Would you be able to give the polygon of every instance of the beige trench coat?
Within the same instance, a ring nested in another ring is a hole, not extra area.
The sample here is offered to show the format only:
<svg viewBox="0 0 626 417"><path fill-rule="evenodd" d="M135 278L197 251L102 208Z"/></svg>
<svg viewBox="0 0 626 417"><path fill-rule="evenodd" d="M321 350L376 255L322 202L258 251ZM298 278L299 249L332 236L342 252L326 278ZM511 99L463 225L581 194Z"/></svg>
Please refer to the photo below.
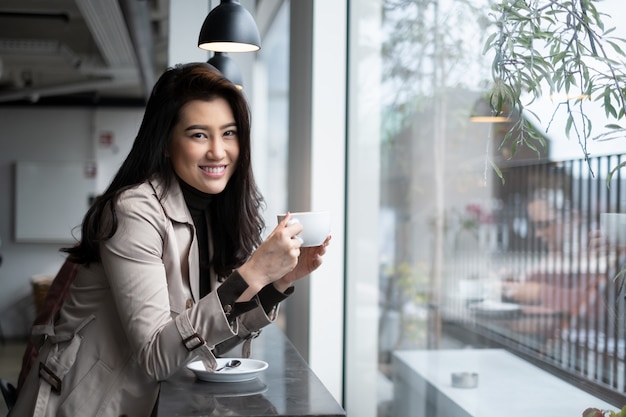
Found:
<svg viewBox="0 0 626 417"><path fill-rule="evenodd" d="M234 338L251 340L257 330L274 320L259 307L241 315L231 328L215 290L201 300L199 294L198 249L192 219L176 181L163 201L159 202L160 184L153 180L125 192L118 205L119 226L116 234L101 247L102 263L80 268L55 326L33 329L47 337L36 364L32 368L10 417L35 416L56 416L60 417L121 416L137 417L150 416L159 393L159 381L166 379L194 358L201 357L210 365L215 366L214 347L221 342ZM212 289L218 285L213 275Z"/></svg>

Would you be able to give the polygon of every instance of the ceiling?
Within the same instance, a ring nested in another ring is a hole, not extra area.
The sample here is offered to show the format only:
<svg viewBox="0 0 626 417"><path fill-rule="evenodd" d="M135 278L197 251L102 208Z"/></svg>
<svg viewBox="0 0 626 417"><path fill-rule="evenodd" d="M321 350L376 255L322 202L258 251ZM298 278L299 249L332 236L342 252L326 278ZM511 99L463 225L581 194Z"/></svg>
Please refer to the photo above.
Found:
<svg viewBox="0 0 626 417"><path fill-rule="evenodd" d="M156 78L167 67L168 17L169 0L0 0L0 104L12 103L35 104L91 103L95 104L144 102Z"/></svg>

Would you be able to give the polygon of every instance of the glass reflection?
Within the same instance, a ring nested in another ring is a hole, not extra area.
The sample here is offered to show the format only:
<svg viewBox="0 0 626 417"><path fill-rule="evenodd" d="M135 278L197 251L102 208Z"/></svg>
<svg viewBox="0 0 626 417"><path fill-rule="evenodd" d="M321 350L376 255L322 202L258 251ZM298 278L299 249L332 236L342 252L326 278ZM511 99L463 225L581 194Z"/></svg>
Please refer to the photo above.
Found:
<svg viewBox="0 0 626 417"><path fill-rule="evenodd" d="M622 269L625 265L624 242L608 240L618 226L606 229L606 213L625 212L624 184L619 173L607 184L607 174L624 160L616 147L609 156L559 158L548 134L545 149L514 149L503 141L520 114L496 123L473 123L469 120L476 103L489 86L491 57L482 51L489 2L382 0L381 7L382 58L380 152L378 371L385 378L380 382L377 416L429 415L470 415L480 408L465 409L453 399L449 374L436 374L437 363L430 362L431 378L440 378L441 388L419 369L420 361L437 361L436 356L420 357L415 352L460 350L446 360L453 362L470 351L483 350L498 358L503 349L502 368L522 366L519 376L500 374L501 381L510 378L523 384L525 372L539 368L537 386L564 383L558 406L580 416L588 406L616 410L626 403L624 353L624 300ZM539 412L547 406L538 395L532 399L517 398L509 407ZM497 410L497 398L482 397L481 385L490 383L481 378L473 402L492 403ZM480 373L489 376L498 360L492 366L485 359ZM456 371L472 371L474 367L467 365Z"/></svg>

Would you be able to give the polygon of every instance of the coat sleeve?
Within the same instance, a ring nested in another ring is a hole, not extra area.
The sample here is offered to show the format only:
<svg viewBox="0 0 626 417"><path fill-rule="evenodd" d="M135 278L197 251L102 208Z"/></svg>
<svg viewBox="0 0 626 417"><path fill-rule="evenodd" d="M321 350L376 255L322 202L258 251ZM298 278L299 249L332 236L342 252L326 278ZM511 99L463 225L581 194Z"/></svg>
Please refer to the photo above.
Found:
<svg viewBox="0 0 626 417"><path fill-rule="evenodd" d="M244 341L243 355L248 357L250 348L250 341L259 334L259 330L275 321L278 311L279 303L288 297L293 291L293 286L285 293L278 292L273 285L269 284L265 287L251 300L247 302L239 302L235 301L248 286L236 269L216 290L222 306L232 326L236 321L238 332L235 336L218 344L213 351L217 356L229 351Z"/></svg>
<svg viewBox="0 0 626 417"><path fill-rule="evenodd" d="M162 254L167 243L170 248L175 242L166 242L173 237L172 225L155 196L140 189L125 192L116 205L118 228L113 237L101 244L101 259L124 331L140 366L152 377L158 380L166 379L194 357L203 357L210 366L216 366L212 349L216 344L237 335L238 328L231 328L216 294L211 294L188 310L178 311L170 305L167 271ZM180 262L187 262L187 255L178 255ZM186 253L178 248L177 254ZM184 245L189 243L178 242Z"/></svg>

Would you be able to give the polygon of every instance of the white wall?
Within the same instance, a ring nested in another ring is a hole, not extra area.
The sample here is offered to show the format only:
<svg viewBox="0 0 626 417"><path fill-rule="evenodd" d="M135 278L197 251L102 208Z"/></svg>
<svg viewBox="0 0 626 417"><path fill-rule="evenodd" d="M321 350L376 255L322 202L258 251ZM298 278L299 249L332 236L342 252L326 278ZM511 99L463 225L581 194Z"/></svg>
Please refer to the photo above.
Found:
<svg viewBox="0 0 626 417"><path fill-rule="evenodd" d="M343 395L344 343L344 303L345 191L346 73L346 23L347 1L320 0L315 2L291 1L291 12L289 102L290 112L288 170L288 202L290 211L311 210L331 210L331 228L332 240L325 256L323 265L306 280L297 284L296 291L286 303L287 317L287 335L309 363L312 369L337 400L341 403Z"/></svg>
<svg viewBox="0 0 626 417"><path fill-rule="evenodd" d="M310 350L309 361L312 368L336 399L341 403L343 397L344 341L345 239L344 235L346 212L345 196L346 154L346 121L347 27L347 1L326 0L314 2L313 19L312 117L311 132L311 209L330 209L333 214L332 229L332 244L319 270L312 274L311 287Z"/></svg>
<svg viewBox="0 0 626 417"><path fill-rule="evenodd" d="M372 219L379 219L380 183L380 106L383 101L380 88L382 62L380 50L382 9L378 0L350 2L349 14L350 22L348 91L348 121L347 204L349 208L346 223L346 279L345 390L344 405L351 415L362 417L373 417L377 415L378 393L378 335L377 328L379 316L378 309L379 248L378 225L374 225Z"/></svg>
<svg viewBox="0 0 626 417"><path fill-rule="evenodd" d="M143 109L53 108L16 106L12 107L0 107L0 184L0 253L3 259L0 269L0 325L5 338L16 338L28 336L34 315L34 308L30 277L40 274L55 274L65 258L59 250L64 244L15 243L14 238L14 164L17 160L40 162L77 162L96 160L99 193L106 184L129 150L140 122ZM113 145L100 145L100 135L104 132L112 133ZM41 215L46 216L45 207L41 207Z"/></svg>

